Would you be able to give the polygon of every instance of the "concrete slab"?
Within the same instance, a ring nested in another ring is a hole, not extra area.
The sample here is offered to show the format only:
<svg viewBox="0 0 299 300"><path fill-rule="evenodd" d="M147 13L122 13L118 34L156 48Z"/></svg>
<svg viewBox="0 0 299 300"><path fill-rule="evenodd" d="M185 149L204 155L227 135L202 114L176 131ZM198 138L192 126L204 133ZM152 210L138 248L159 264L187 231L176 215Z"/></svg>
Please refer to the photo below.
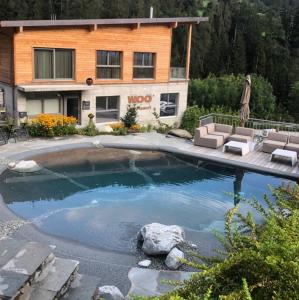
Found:
<svg viewBox="0 0 299 300"><path fill-rule="evenodd" d="M19 289L23 287L29 279L29 276L24 274L17 273L1 270L0 271L0 298L3 299L14 299L15 296L19 293Z"/></svg>
<svg viewBox="0 0 299 300"><path fill-rule="evenodd" d="M35 272L52 252L54 250L50 246L43 244L35 242L28 242L25 246L18 251L13 258L8 261L2 268L2 270L14 272L32 276Z"/></svg>
<svg viewBox="0 0 299 300"><path fill-rule="evenodd" d="M158 296L166 293L174 289L175 287L164 282L169 281L181 282L189 278L192 274L191 272L173 271L166 271L149 269L137 268L132 268L129 272L128 276L131 283L131 287L129 291L128 296L132 296L136 295L141 296Z"/></svg>
<svg viewBox="0 0 299 300"><path fill-rule="evenodd" d="M19 239L7 238L0 240L0 268L1 268L10 260L16 255L19 250L20 249L24 247L27 242L23 240Z"/></svg>
<svg viewBox="0 0 299 300"><path fill-rule="evenodd" d="M70 289L64 297L62 297L62 300L81 300L85 299L87 300L91 300L97 288L100 284L100 279L96 277L78 274L75 279L71 285Z"/></svg>

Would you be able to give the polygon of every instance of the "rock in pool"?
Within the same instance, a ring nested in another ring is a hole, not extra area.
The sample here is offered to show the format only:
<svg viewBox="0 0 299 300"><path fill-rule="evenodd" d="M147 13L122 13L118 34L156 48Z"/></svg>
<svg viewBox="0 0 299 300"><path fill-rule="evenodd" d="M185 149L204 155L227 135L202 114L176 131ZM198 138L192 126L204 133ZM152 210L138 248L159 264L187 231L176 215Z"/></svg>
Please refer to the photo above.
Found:
<svg viewBox="0 0 299 300"><path fill-rule="evenodd" d="M27 160L29 161L21 160L23 161L15 162L11 162L8 164L8 168L13 171L21 173L30 173L39 171L41 168L36 162L32 160Z"/></svg>
<svg viewBox="0 0 299 300"><path fill-rule="evenodd" d="M178 269L182 264L183 263L179 260L182 259L184 259L185 256L183 252L176 248L173 248L167 256L165 262L166 265L169 269L174 270Z"/></svg>
<svg viewBox="0 0 299 300"><path fill-rule="evenodd" d="M113 286L107 286L109 285L105 286L99 287L97 293L95 297L96 300L104 299L105 300L121 300L125 299L123 295L117 287Z"/></svg>

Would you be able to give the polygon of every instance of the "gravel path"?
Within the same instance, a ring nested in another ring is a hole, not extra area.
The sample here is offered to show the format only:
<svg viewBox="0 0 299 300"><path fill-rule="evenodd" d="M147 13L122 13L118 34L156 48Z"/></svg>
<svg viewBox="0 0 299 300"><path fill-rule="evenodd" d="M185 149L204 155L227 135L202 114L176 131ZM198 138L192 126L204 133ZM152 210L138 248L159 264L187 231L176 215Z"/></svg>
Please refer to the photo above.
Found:
<svg viewBox="0 0 299 300"><path fill-rule="evenodd" d="M24 225L29 223L29 221L15 220L9 220L11 221L4 222L0 221L0 239L2 239L6 238L10 236L14 233Z"/></svg>

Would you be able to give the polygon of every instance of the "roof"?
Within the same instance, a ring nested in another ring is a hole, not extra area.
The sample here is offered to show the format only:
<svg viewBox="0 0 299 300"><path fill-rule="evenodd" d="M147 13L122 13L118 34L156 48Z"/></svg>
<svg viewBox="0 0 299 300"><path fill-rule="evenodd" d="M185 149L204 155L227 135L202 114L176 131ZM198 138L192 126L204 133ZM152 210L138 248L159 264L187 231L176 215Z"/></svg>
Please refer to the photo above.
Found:
<svg viewBox="0 0 299 300"><path fill-rule="evenodd" d="M172 18L141 18L119 19L81 19L59 20L29 20L7 21L0 21L0 27L4 28L23 27L46 27L63 26L67 26L104 25L114 26L129 25L158 25L183 24L198 24L201 22L208 21L208 18L204 17L176 17Z"/></svg>

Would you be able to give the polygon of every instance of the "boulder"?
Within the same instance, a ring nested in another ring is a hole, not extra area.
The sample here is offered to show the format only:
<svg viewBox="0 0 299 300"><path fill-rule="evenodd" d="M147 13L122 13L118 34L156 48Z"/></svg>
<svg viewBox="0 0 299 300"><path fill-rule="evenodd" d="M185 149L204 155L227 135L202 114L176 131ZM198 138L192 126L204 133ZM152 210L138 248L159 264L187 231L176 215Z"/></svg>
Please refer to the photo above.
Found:
<svg viewBox="0 0 299 300"><path fill-rule="evenodd" d="M22 160L23 161L16 162L12 162L8 164L8 168L13 171L21 173L30 173L39 171L41 168L35 161L31 160L26 161Z"/></svg>
<svg viewBox="0 0 299 300"><path fill-rule="evenodd" d="M176 248L173 248L167 256L165 262L166 265L169 269L174 270L178 269L182 264L183 263L179 260L182 259L184 259L185 256L183 252Z"/></svg>
<svg viewBox="0 0 299 300"><path fill-rule="evenodd" d="M145 259L147 260L143 260L139 262L138 261L138 266L143 267L149 267L151 264L151 260Z"/></svg>
<svg viewBox="0 0 299 300"><path fill-rule="evenodd" d="M138 241L142 242L142 249L145 254L149 255L153 255L168 254L173 248L179 244L183 243L185 240L185 233L183 229L179 226L175 225L171 225L169 226L157 223L152 223L142 227L138 234Z"/></svg>
<svg viewBox="0 0 299 300"><path fill-rule="evenodd" d="M113 128L111 126L107 125L98 125L100 126L96 126L99 131L100 132L104 132L109 133L113 132Z"/></svg>
<svg viewBox="0 0 299 300"><path fill-rule="evenodd" d="M191 134L186 130L182 129L172 129L167 133L170 135L175 136L180 138L191 139L193 138Z"/></svg>
<svg viewBox="0 0 299 300"><path fill-rule="evenodd" d="M121 300L125 299L123 295L117 287L113 286L101 286L103 287L99 287L95 298L97 300L103 299L108 300Z"/></svg>

